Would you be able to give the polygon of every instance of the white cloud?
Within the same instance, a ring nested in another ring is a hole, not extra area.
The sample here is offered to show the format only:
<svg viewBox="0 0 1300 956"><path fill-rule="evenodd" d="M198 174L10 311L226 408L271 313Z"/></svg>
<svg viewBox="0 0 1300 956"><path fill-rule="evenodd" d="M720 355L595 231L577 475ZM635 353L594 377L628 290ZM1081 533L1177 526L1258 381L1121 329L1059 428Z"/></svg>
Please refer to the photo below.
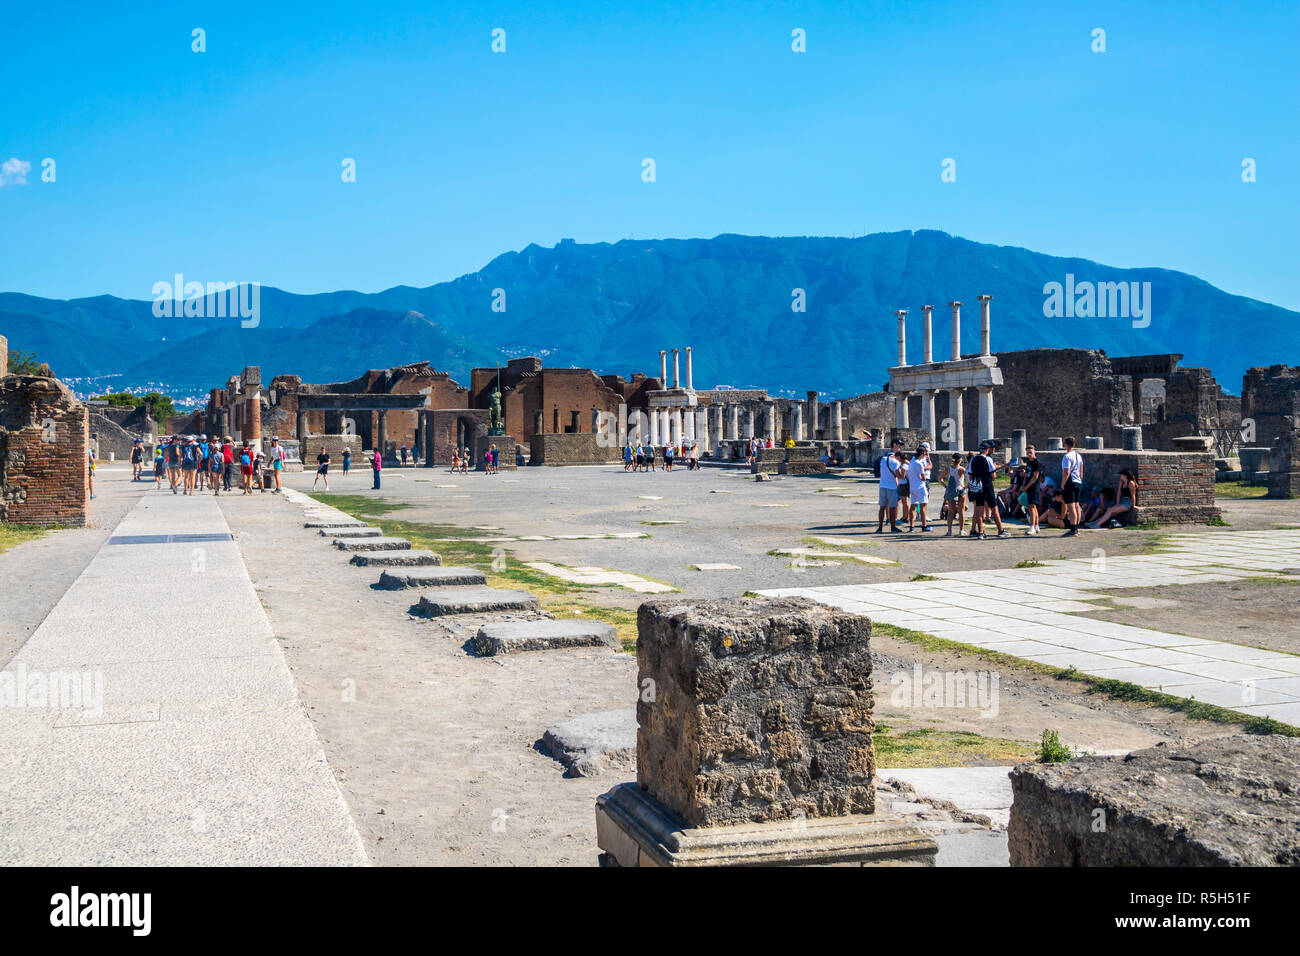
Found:
<svg viewBox="0 0 1300 956"><path fill-rule="evenodd" d="M17 158L13 157L0 164L0 187L15 184L27 184L26 176L31 171L31 163Z"/></svg>

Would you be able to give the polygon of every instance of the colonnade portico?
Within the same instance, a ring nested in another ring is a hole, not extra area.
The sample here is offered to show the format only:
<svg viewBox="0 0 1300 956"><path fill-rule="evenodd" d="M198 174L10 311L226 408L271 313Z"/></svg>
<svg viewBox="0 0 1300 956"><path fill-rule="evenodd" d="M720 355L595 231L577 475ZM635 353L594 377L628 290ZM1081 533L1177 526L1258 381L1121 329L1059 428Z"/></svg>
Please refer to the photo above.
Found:
<svg viewBox="0 0 1300 956"><path fill-rule="evenodd" d="M906 350L906 310L896 310L898 343L898 365L890 370L889 390L894 396L896 429L910 428L908 402L911 395L919 393L921 400L921 428L935 448L940 433L935 411L935 400L940 391L947 392L952 431L948 444L952 450L962 450L964 430L962 399L964 389L973 388L978 391L978 440L993 439L995 431L993 389L1003 383L1002 374L991 351L990 318L991 295L980 295L981 313L980 354L962 358L960 338L961 301L949 302L952 317L951 358L935 362L933 355L932 317L933 305L923 305L922 364L908 365Z"/></svg>

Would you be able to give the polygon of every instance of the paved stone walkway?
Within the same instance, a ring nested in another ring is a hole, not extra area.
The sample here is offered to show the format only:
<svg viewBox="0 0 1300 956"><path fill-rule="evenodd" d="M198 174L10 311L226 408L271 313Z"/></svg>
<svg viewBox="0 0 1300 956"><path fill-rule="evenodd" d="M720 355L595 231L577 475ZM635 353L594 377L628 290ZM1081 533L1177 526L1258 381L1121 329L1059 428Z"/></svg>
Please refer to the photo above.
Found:
<svg viewBox="0 0 1300 956"><path fill-rule="evenodd" d="M764 590L765 595L801 595L893 625L1059 667L1074 667L1087 674L1129 682L1148 688L1300 726L1300 656L1073 616L1073 612L1096 610L1093 604L1105 589L1218 582L1300 570L1300 530L1170 535L1160 554L1106 557L1099 547L1093 559L1046 561L1041 567L940 573L928 581ZM961 540L955 547L978 547Z"/></svg>
<svg viewBox="0 0 1300 956"><path fill-rule="evenodd" d="M362 844L224 517L211 496L147 495L125 516L83 572L0 675L0 865L364 865L367 861Z"/></svg>

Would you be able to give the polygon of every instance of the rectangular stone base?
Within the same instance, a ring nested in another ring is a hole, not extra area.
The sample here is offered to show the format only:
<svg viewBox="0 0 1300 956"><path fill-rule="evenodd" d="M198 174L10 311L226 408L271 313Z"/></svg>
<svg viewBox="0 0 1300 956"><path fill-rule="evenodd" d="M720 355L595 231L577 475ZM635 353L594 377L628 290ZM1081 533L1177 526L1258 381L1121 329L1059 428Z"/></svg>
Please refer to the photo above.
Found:
<svg viewBox="0 0 1300 956"><path fill-rule="evenodd" d="M934 865L938 844L915 827L880 814L818 817L691 829L636 783L625 783L596 798L597 843L602 851L602 866L745 866L882 865Z"/></svg>

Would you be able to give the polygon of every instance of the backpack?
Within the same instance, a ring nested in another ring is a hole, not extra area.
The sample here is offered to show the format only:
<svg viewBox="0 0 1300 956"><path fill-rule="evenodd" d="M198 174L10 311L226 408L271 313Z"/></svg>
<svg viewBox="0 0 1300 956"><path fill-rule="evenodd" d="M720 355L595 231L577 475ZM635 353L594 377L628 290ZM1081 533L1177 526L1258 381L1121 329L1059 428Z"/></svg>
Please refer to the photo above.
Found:
<svg viewBox="0 0 1300 956"><path fill-rule="evenodd" d="M250 456L247 452L243 452L240 457L240 461L241 467L247 467L251 466L251 460Z"/></svg>

